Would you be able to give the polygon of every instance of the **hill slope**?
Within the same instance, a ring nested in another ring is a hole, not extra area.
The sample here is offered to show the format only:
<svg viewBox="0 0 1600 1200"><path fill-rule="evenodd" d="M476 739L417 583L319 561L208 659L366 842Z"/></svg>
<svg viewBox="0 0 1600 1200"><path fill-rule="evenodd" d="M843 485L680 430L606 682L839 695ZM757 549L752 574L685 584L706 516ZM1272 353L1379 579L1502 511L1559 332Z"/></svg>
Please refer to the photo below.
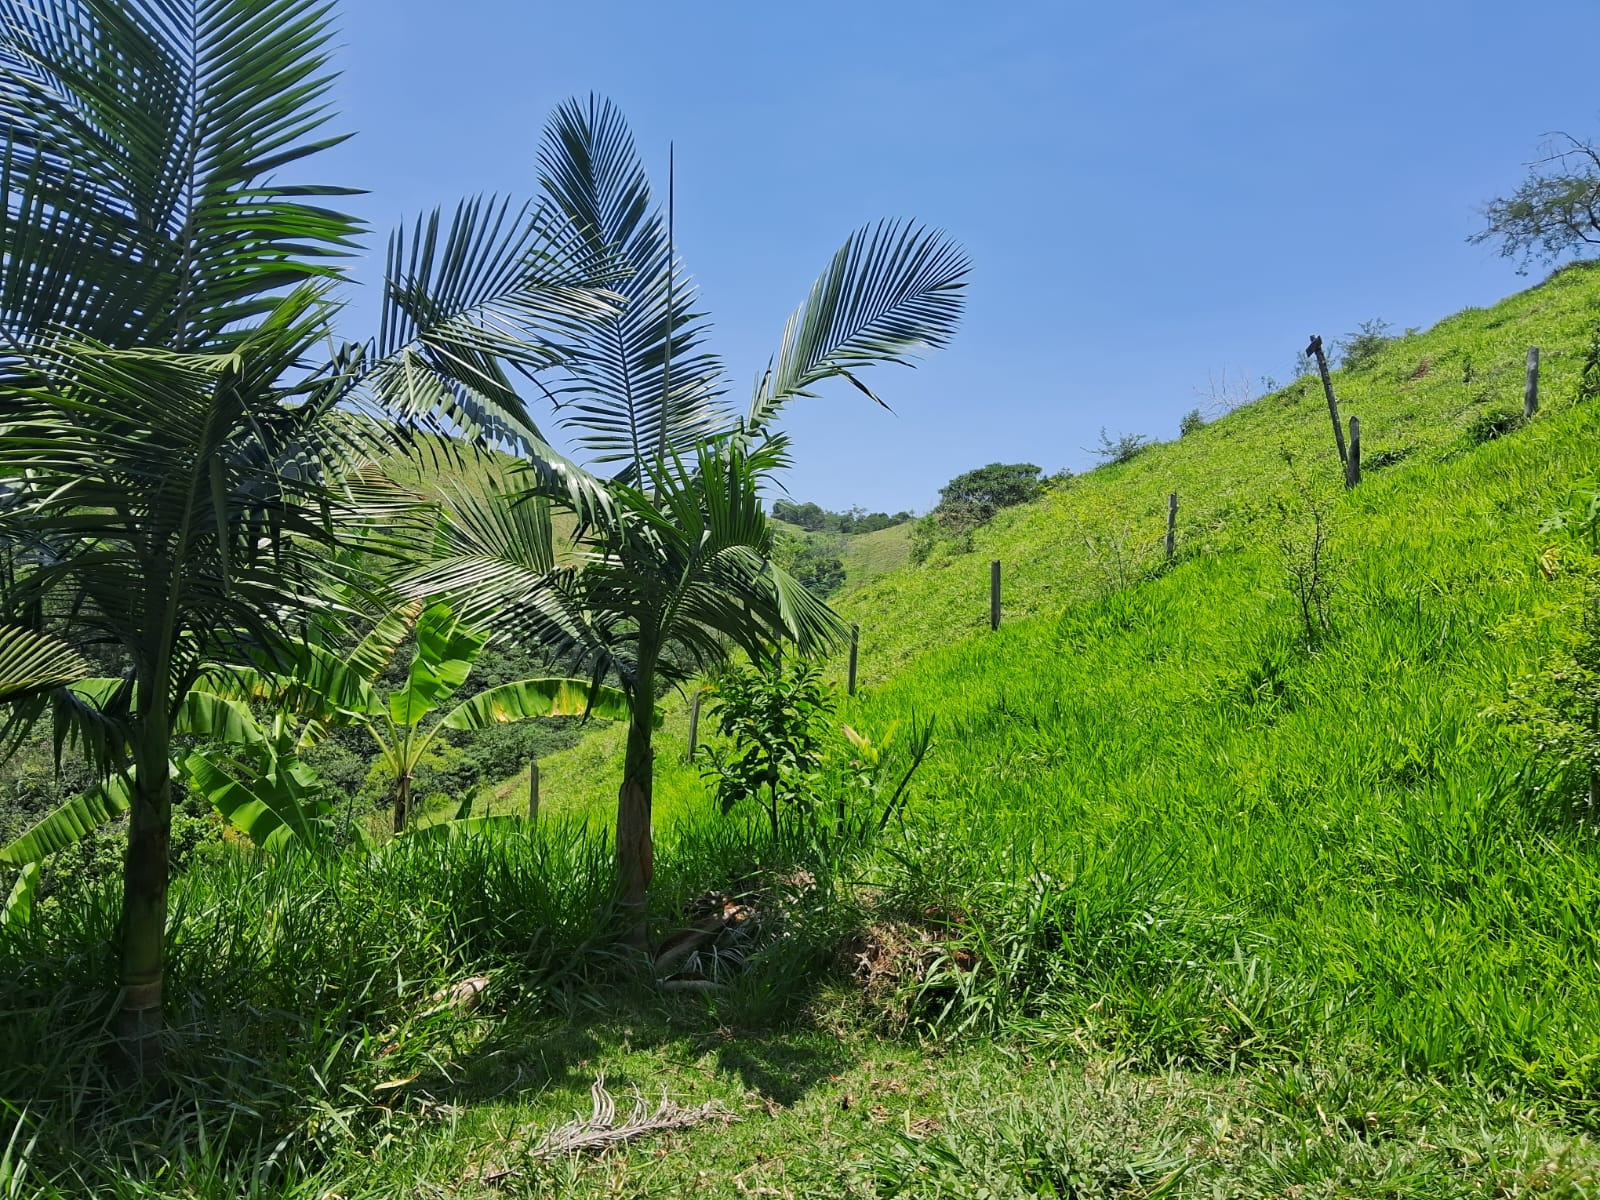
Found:
<svg viewBox="0 0 1600 1200"><path fill-rule="evenodd" d="M1294 492L1282 456L1290 451L1306 478L1337 483L1339 467L1321 387L1313 375L1219 419L1181 440L1153 446L1129 463L1088 472L1039 502L1004 511L976 533L970 553L938 555L924 567L886 574L840 600L839 608L861 624L863 678L887 679L919 652L987 628L989 560L1002 561L1006 620L1061 610L1136 579L1160 560L1168 493L1179 493L1178 541L1181 558L1211 557L1249 546L1273 527L1278 504ZM1526 348L1542 346L1541 388L1546 413L1571 405L1600 310L1600 271L1576 266L1490 308L1468 310L1425 332L1396 340L1363 370L1334 374L1343 416L1361 417L1369 486L1398 478L1419 481L1434 467L1472 453L1474 424L1521 406ZM1398 493L1368 491L1358 505L1382 504Z"/></svg>
<svg viewBox="0 0 1600 1200"><path fill-rule="evenodd" d="M1600 852L1563 776L1540 765L1492 710L1569 642L1589 562L1581 547L1552 553L1540 527L1600 465L1600 410L1573 401L1591 329L1600 321L1600 272L1570 270L1532 291L1393 344L1370 369L1337 379L1346 410L1362 416L1369 451L1394 455L1351 494L1341 489L1321 394L1302 383L1122 466L1100 470L980 531L974 551L885 575L840 603L862 622L871 687L840 715L868 735L935 717L939 748L913 786L905 843L876 869L878 886L914 911L960 913L958 933L987 967L941 991L949 1018L978 1029L1026 1025L1053 1044L1106 1046L1137 1061L1224 1064L1322 1049L1393 1072L1475 1073L1580 1108L1600 1101ZM603 814L611 800L619 742L606 733L553 762L559 804ZM681 714L663 737L659 791L663 818L707 811L701 785L681 759ZM1545 408L1530 426L1484 441L1485 414L1520 400L1524 348L1543 346ZM1328 626L1306 626L1288 568L1309 553L1315 511L1322 513ZM1007 624L986 633L988 557L1008 563ZM1183 497L1179 558L1165 565L1156 551L1166 495Z"/></svg>

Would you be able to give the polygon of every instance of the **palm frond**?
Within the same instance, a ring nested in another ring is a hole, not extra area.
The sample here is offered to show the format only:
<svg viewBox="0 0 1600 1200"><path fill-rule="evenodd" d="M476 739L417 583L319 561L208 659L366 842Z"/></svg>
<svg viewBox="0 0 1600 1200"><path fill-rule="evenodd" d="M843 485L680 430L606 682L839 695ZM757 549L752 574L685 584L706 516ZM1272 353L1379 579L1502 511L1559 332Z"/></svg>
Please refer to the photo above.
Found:
<svg viewBox="0 0 1600 1200"><path fill-rule="evenodd" d="M351 193L333 186L281 181L284 171L342 139L327 136L329 4L313 0L0 0L0 175L5 176L4 255L0 262L0 336L22 341L61 325L116 345L140 343L182 348L225 344L239 325L273 306L273 296L307 280L336 274L359 229L352 219L317 202Z"/></svg>
<svg viewBox="0 0 1600 1200"><path fill-rule="evenodd" d="M7 625L0 625L0 702L12 703L40 695L89 676L89 666L79 653L58 639L46 633Z"/></svg>
<svg viewBox="0 0 1600 1200"><path fill-rule="evenodd" d="M549 121L539 161L544 192L576 233L626 275L612 286L622 301L606 320L575 330L565 353L566 381L553 390L579 443L601 463L618 463L637 476L646 459L671 451L688 452L695 442L724 428L728 417L718 398L723 384L720 360L702 348L707 326L696 309L696 291L669 249L668 231L659 209L654 208L646 175L620 110L593 96L586 102L574 99L559 107Z"/></svg>
<svg viewBox="0 0 1600 1200"><path fill-rule="evenodd" d="M608 255L545 209L482 196L461 202L448 224L440 210L390 235L381 322L370 386L388 410L409 421L440 417L451 431L472 437L542 446L546 443L507 371L529 376L561 360L561 340L613 314L615 298L603 289L616 277Z"/></svg>
<svg viewBox="0 0 1600 1200"><path fill-rule="evenodd" d="M883 401L857 376L863 368L882 363L907 364L915 353L947 345L963 311L963 293L970 264L964 252L944 234L904 222L885 222L857 231L845 242L786 325L780 348L757 383L743 429L752 436L765 431L784 404L795 397L813 395L812 388L829 378L843 378L881 405Z"/></svg>

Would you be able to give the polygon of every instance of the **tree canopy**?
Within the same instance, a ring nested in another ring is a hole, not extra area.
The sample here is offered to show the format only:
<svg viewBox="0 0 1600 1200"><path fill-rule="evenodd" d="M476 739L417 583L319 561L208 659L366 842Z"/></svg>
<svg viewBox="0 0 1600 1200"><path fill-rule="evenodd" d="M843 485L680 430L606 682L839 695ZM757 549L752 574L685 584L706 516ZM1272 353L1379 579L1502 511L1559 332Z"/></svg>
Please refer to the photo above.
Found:
<svg viewBox="0 0 1600 1200"><path fill-rule="evenodd" d="M1566 133L1556 133L1549 142L1545 156L1529 164L1524 180L1511 194L1491 200L1483 211L1487 226L1468 239L1472 244L1498 243L1501 256L1520 259L1519 270L1525 271L1531 262L1556 263L1568 255L1579 256L1600 245L1600 147Z"/></svg>

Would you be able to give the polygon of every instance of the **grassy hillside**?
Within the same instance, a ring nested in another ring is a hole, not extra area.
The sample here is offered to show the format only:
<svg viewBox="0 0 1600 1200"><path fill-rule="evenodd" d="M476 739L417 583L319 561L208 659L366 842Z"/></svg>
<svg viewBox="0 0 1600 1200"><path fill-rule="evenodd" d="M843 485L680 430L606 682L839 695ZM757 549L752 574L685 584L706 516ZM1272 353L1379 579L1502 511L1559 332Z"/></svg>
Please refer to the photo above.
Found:
<svg viewBox="0 0 1600 1200"><path fill-rule="evenodd" d="M1140 579L1159 560L1169 491L1179 493L1178 541L1182 560L1207 559L1249 547L1275 526L1277 504L1292 493L1282 456L1290 451L1306 478L1335 481L1339 468L1321 387L1313 376L1212 422L1189 437L1152 447L1126 465L1101 467L1034 504L1004 511L975 535L972 552L938 554L925 567L886 574L840 600L839 607L862 625L862 672L868 680L888 679L919 652L980 631L987 626L989 561L1002 560L1006 620L1059 611ZM1425 490L1432 470L1472 456L1472 426L1521 405L1526 348L1542 346L1541 388L1547 414L1571 406L1600 307L1600 272L1582 267L1563 270L1546 283L1487 309L1469 309L1425 332L1394 341L1366 368L1334 375L1343 415L1361 418L1369 487L1351 504L1358 508L1410 502L1410 492Z"/></svg>
<svg viewBox="0 0 1600 1200"><path fill-rule="evenodd" d="M841 556L846 572L846 589L859 588L877 577L904 567L909 563L911 522L903 523L869 533L847 536Z"/></svg>
<svg viewBox="0 0 1600 1200"><path fill-rule="evenodd" d="M1600 1100L1600 865L1590 829L1505 724L1488 714L1568 639L1584 574L1579 550L1552 555L1540 527L1600 465L1600 411L1573 401L1589 333L1600 316L1600 272L1569 270L1537 289L1393 344L1369 369L1337 378L1347 411L1362 415L1370 459L1392 456L1349 495L1340 486L1321 395L1302 383L1123 466L1100 470L980 531L976 550L884 576L840 602L863 623L872 687L840 715L865 732L937 718L940 749L915 783L910 838L882 879L930 910L960 912L969 935L1002 948L980 1024L1037 1023L1062 1044L1100 1044L1141 1059L1217 1063L1338 1043L1387 1065L1539 1081L1544 1095ZM600 817L609 805L619 743L606 734L549 764L562 802ZM1310 548L1312 507L1325 512L1329 631L1308 638L1286 568ZM1545 408L1530 426L1485 441L1483 417L1520 399L1526 345L1543 346ZM698 780L681 763L681 716L663 738L661 804L665 819L705 810ZM997 636L985 631L987 558L1010 563L1006 624ZM1179 557L1169 567L1156 554L1162 504L1173 487L1183 499Z"/></svg>
<svg viewBox="0 0 1600 1200"><path fill-rule="evenodd" d="M1582 785L1503 718L1509 696L1546 689L1573 641L1598 557L1584 539L1545 528L1600 467L1600 402L1576 402L1578 378L1600 313L1600 271L1572 270L1525 294L1394 344L1368 368L1337 377L1347 412L1362 416L1371 471L1356 492L1341 488L1320 393L1301 383L1121 466L1096 471L978 531L973 550L893 570L839 601L864 627L868 687L833 716L874 740L932 719L937 745L911 786L904 822L866 850L771 863L762 822L721 818L683 754L686 712L675 702L658 743L658 916L675 923L738 892L769 922L726 990L629 993L605 928L606 829L620 772L621 731L607 728L544 761L543 826L499 835L414 841L321 864L222 857L183 878L174 975L196 1016L225 1011L259 1046L225 1065L260 1092L262 1143L304 1154L305 1195L810 1195L998 1197L1590 1197L1600 1185L1600 848ZM685 1103L720 1102L729 1117L601 1157L534 1163L526 1150L554 1125L585 1115L595 1074ZM0 1049L0 1079L50 1080L74 1115L72 1074L35 1058L72 1055L28 971L91 977L108 916L87 904L8 971L28 1019ZM73 1126L55 1156L90 1179L128 1140L117 1122ZM1527 344L1544 349L1544 409L1526 428L1509 429ZM440 989L481 972L491 990L483 1008L452 1015ZM1007 621L987 632L987 561L1007 563ZM1168 565L1157 552L1167 491L1181 493L1180 554ZM1303 611L1295 591L1321 522L1320 599ZM178 1165L192 1195L239 1194L241 1180ZM525 811L525 779L497 790L498 811Z"/></svg>

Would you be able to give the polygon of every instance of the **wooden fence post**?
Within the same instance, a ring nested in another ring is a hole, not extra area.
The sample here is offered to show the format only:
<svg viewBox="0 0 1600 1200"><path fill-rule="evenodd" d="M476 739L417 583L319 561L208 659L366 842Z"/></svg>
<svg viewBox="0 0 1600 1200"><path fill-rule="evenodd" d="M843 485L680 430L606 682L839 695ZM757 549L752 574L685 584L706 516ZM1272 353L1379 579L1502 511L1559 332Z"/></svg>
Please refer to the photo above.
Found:
<svg viewBox="0 0 1600 1200"><path fill-rule="evenodd" d="M537 759L531 759L529 766L529 822L537 821L540 803L540 773Z"/></svg>
<svg viewBox="0 0 1600 1200"><path fill-rule="evenodd" d="M991 585L990 608L991 630L998 630L1001 620L1001 560L991 560Z"/></svg>
<svg viewBox="0 0 1600 1200"><path fill-rule="evenodd" d="M1178 494L1174 492L1169 495L1167 525L1165 547L1166 559L1171 560L1175 554L1176 519L1179 506Z"/></svg>
<svg viewBox="0 0 1600 1200"><path fill-rule="evenodd" d="M697 748L698 730L702 700L705 690L699 690L694 695L691 706L688 739L688 748L686 761L692 763Z"/></svg>
<svg viewBox="0 0 1600 1200"><path fill-rule="evenodd" d="M853 623L851 627L851 636L848 666L848 678L847 691L848 695L853 697L856 693L857 683L859 644L859 637L860 629L859 624Z"/></svg>
<svg viewBox="0 0 1600 1200"><path fill-rule="evenodd" d="M1536 345L1527 349L1524 403L1524 418L1530 420L1534 417L1538 409L1538 383L1540 350Z"/></svg>
<svg viewBox="0 0 1600 1200"><path fill-rule="evenodd" d="M1336 443L1342 465L1348 465L1348 455L1336 399L1322 342L1320 335L1312 335L1305 353L1315 358L1328 405Z"/></svg>
<svg viewBox="0 0 1600 1200"><path fill-rule="evenodd" d="M1359 419L1353 415L1349 420L1350 429L1348 458L1346 466L1346 488L1352 489L1359 485L1361 480L1361 448Z"/></svg>

